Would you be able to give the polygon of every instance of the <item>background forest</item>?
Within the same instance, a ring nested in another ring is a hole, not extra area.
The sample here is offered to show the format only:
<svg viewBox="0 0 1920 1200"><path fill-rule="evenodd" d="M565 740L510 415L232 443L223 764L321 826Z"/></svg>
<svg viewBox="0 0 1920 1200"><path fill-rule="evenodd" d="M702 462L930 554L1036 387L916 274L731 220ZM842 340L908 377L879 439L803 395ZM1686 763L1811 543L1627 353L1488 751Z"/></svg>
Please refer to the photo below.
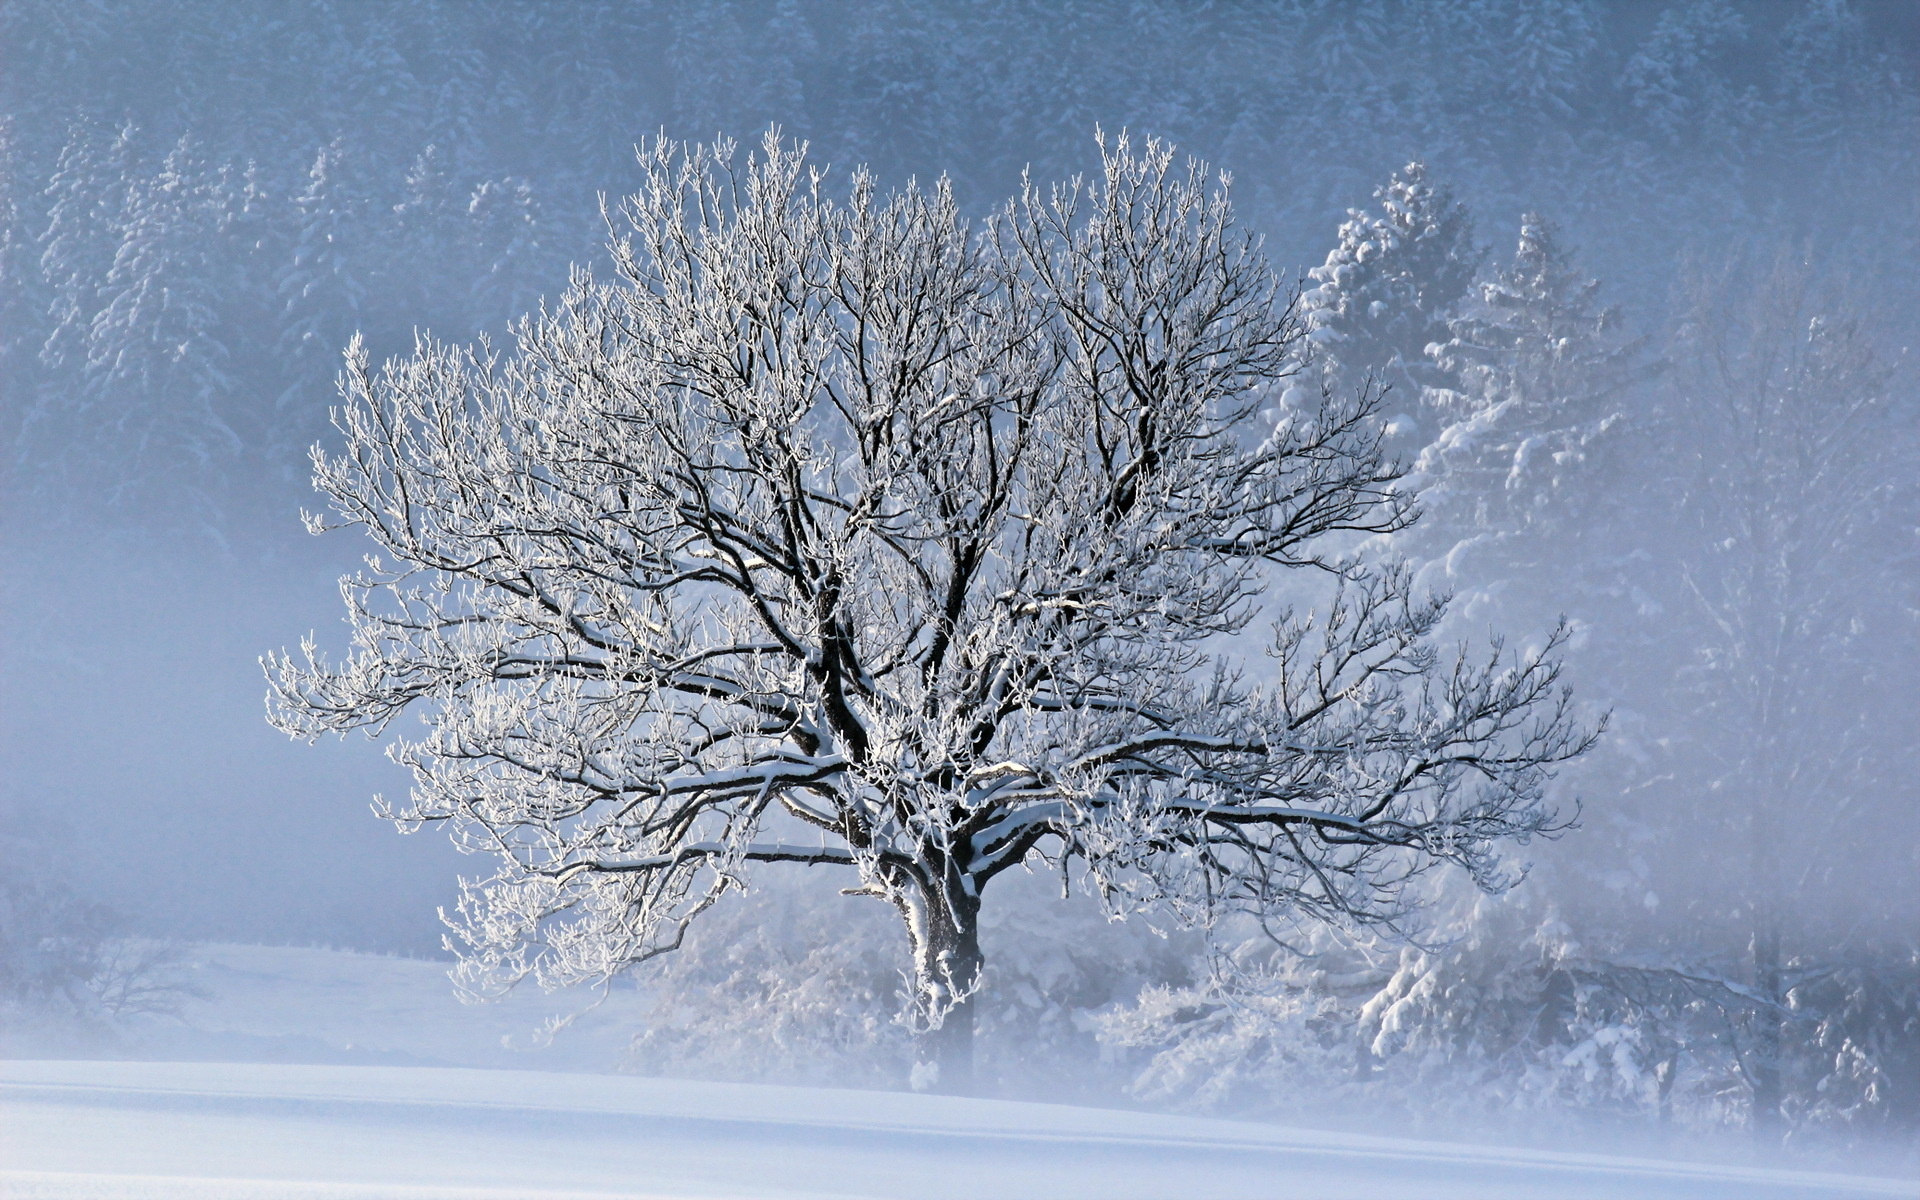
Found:
<svg viewBox="0 0 1920 1200"><path fill-rule="evenodd" d="M5 0L0 23L0 430L4 430L0 985L14 1005L126 986L114 937L306 942L431 954L460 863L443 844L397 840L358 805L405 782L362 750L290 750L260 721L256 655L336 618L330 583L359 547L302 536L310 444L325 440L341 349L357 329L377 357L410 348L414 331L495 336L601 253L600 200L632 185L636 140L785 131L836 171L868 162L885 185L947 174L975 211L1019 185L1097 166L1095 127L1161 136L1231 173L1237 213L1299 277L1315 373L1391 384L1392 436L1422 489L1426 519L1375 549L1411 556L1431 586L1455 592L1461 635L1574 627L1569 679L1610 733L1562 783L1583 805L1579 829L1530 849L1531 877L1500 898L1438 884L1413 938L1328 931L1301 945L1227 929L1213 944L1102 919L1043 875L991 928L981 1070L1003 1090L1261 1114L1393 1108L1410 1120L1609 1118L1828 1145L1920 1132L1920 382L1920 12L1900 0L1127 3L952 2L84 4ZM668 1073L886 1083L908 1058L893 930L818 871L737 899L641 980L651 1014L628 1065Z"/></svg>

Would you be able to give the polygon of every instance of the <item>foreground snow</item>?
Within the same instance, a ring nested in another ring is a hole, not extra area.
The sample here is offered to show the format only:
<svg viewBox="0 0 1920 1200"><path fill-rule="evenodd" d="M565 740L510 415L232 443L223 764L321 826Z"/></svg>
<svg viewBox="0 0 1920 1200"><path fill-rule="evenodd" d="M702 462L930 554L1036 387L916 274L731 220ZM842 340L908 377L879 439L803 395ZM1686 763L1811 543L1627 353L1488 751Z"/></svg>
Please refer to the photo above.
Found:
<svg viewBox="0 0 1920 1200"><path fill-rule="evenodd" d="M12 1200L201 1200L346 1200L508 1197L1095 1197L1294 1197L1653 1198L1920 1197L1920 1183L1480 1148L1061 1106L895 1094L517 1071L375 1066L16 1060L0 1064L0 1192Z"/></svg>

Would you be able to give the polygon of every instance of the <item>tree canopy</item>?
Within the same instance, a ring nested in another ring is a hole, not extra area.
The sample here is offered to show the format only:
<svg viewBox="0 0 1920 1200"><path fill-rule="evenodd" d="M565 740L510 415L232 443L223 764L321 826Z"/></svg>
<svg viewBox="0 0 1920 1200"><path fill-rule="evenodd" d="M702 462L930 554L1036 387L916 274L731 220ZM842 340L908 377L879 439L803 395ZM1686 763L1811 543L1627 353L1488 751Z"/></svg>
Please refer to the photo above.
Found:
<svg viewBox="0 0 1920 1200"><path fill-rule="evenodd" d="M356 649L336 667L314 649L270 663L279 726L300 736L375 727L418 708L429 732L394 744L419 781L400 822L449 822L462 845L497 855L496 873L467 887L457 927L473 988L595 979L678 945L687 923L759 863L844 864L903 917L913 949L914 1001L946 1086L965 1086L969 998L981 983L978 907L997 874L1039 861L1078 863L1116 915L1147 908L1202 926L1229 909L1284 918L1393 920L1407 880L1442 861L1503 887L1498 846L1558 827L1544 790L1553 768L1591 744L1557 681L1556 635L1527 655L1444 653L1432 637L1445 600L1414 594L1407 570L1342 555L1354 535L1393 532L1415 517L1382 448L1373 391L1285 391L1301 364L1296 306L1233 219L1225 187L1160 143L1105 143L1099 177L1023 191L976 230L943 184L880 195L862 171L839 202L803 153L770 133L757 156L658 141L643 151L644 186L620 207L612 283L579 274L563 300L520 324L513 353L428 342L376 372L358 346L349 352L339 454L315 451L316 482L343 520L370 533L383 556L345 583ZM1280 576L1303 571L1332 584L1313 611L1276 613L1264 671L1224 644L1251 627Z"/></svg>

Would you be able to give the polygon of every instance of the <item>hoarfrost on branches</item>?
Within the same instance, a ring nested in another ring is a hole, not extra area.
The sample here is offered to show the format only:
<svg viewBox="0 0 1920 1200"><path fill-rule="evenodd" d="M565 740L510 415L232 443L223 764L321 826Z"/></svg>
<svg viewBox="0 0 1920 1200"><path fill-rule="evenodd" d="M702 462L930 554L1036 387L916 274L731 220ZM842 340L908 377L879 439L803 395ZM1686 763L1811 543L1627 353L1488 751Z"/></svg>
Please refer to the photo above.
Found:
<svg viewBox="0 0 1920 1200"><path fill-rule="evenodd" d="M1445 601L1415 594L1406 568L1342 558L1341 541L1403 529L1415 515L1385 454L1373 391L1332 389L1265 422L1305 349L1294 304L1233 220L1225 186L1159 143L1103 142L1100 175L1048 189L1030 183L977 229L964 220L946 183L882 195L863 171L837 201L799 148L768 135L758 156L658 141L641 154L645 184L619 208L612 283L578 273L564 298L521 323L512 352L432 342L376 371L357 342L348 353L339 453L315 451L316 486L380 547L367 570L343 581L355 649L336 665L312 646L269 660L275 723L294 736L384 728L412 708L427 731L392 745L418 782L400 823L446 822L463 848L493 855L495 873L467 884L454 923L470 991L595 981L679 945L688 924L759 863L845 864L904 920L926 1060L915 1079L967 1087L982 893L999 874L1041 861L1078 863L1116 916L1143 910L1204 927L1226 912L1382 924L1399 915L1407 883L1435 863L1455 863L1488 889L1511 881L1498 847L1560 826L1543 792L1554 767L1592 744L1557 679L1558 633L1532 654L1443 652L1432 637ZM1325 605L1277 620L1265 668L1220 651L1255 620L1279 579L1304 572L1332 582Z"/></svg>

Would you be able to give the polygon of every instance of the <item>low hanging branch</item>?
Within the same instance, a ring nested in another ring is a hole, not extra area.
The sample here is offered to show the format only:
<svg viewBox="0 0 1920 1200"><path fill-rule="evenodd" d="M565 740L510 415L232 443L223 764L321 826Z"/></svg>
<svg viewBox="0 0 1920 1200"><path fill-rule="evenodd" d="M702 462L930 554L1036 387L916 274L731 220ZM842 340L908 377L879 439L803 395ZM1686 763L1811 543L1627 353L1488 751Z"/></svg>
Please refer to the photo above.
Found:
<svg viewBox="0 0 1920 1200"><path fill-rule="evenodd" d="M946 183L880 197L863 171L837 202L795 149L769 135L758 158L661 141L643 153L646 184L620 208L613 283L579 274L559 304L522 322L512 354L426 342L375 372L357 342L348 352L339 453L315 452L315 484L380 550L345 583L355 650L336 666L312 647L268 661L275 724L295 736L381 728L417 709L428 733L393 745L419 782L401 823L445 822L462 848L496 856L495 874L467 885L455 924L472 990L600 979L679 944L687 924L757 863L847 864L906 921L922 1019L948 1086L966 1086L981 897L992 878L1041 856L1079 861L1117 914L1148 907L1203 925L1227 910L1377 922L1399 913L1406 882L1435 862L1457 863L1488 888L1506 883L1497 847L1557 827L1543 793L1553 768L1591 745L1557 682L1559 633L1536 655L1444 658L1433 643L1444 602L1415 596L1406 569L1337 558L1333 543L1404 528L1415 515L1382 451L1373 396L1287 393L1303 347L1293 305L1199 164L1176 171L1170 148L1104 142L1102 175L1044 192L1030 185L977 230L961 219ZM1262 672L1220 655L1281 577L1307 570L1337 585L1317 613L1281 616Z"/></svg>

